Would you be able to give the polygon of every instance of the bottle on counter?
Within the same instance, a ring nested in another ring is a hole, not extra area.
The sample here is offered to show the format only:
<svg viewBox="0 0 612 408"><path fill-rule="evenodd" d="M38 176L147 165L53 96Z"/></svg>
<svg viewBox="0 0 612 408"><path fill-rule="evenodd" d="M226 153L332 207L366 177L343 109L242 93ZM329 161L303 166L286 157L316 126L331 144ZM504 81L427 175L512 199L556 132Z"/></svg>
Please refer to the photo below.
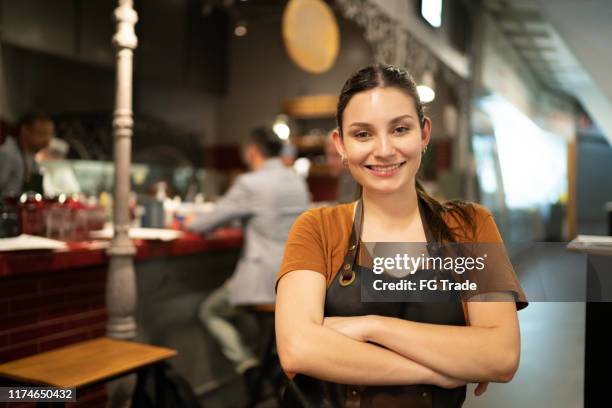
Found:
<svg viewBox="0 0 612 408"><path fill-rule="evenodd" d="M164 202L167 198L167 186L165 182L160 182L155 184L154 189L154 197L145 197L143 200L143 206L144 212L142 216L142 221L141 223L142 227L151 228L164 228Z"/></svg>
<svg viewBox="0 0 612 408"><path fill-rule="evenodd" d="M21 216L19 207L15 199L0 199L0 238L6 238L18 236L21 234Z"/></svg>
<svg viewBox="0 0 612 408"><path fill-rule="evenodd" d="M47 199L47 207L45 217L46 237L54 239L67 240L72 238L73 225L72 224L72 216L70 208L65 204L66 200L66 194L60 194L59 196Z"/></svg>

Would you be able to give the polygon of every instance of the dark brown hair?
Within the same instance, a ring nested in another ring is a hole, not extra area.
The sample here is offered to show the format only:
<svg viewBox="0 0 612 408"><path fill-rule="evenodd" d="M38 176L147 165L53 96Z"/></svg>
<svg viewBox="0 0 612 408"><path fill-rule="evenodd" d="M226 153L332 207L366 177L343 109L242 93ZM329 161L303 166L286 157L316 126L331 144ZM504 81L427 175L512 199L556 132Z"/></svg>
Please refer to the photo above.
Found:
<svg viewBox="0 0 612 408"><path fill-rule="evenodd" d="M52 121L51 116L45 112L39 111L31 111L26 113L20 117L17 123L17 127L19 134L23 126L31 126L34 122L39 121Z"/></svg>
<svg viewBox="0 0 612 408"><path fill-rule="evenodd" d="M340 136L343 137L342 127L344 110L353 96L359 93L380 87L395 87L406 93L414 102L421 130L425 122L424 106L419 97L415 81L407 71L395 66L383 64L373 64L353 73L345 83L340 94L336 112L336 120ZM422 201L424 211L435 242L456 242L459 233L450 229L444 220L443 214L448 213L452 214L463 227L463 233L473 236L476 228L474 219L473 204L459 200L453 200L442 203L431 196L427 193L420 182L416 179L415 186L418 199ZM363 193L360 185L358 191L358 198Z"/></svg>
<svg viewBox="0 0 612 408"><path fill-rule="evenodd" d="M283 145L277 135L270 129L264 126L260 126L251 130L250 134L247 137L244 142L244 146L251 144L255 145L256 147L263 156L267 158L278 157L282 149Z"/></svg>

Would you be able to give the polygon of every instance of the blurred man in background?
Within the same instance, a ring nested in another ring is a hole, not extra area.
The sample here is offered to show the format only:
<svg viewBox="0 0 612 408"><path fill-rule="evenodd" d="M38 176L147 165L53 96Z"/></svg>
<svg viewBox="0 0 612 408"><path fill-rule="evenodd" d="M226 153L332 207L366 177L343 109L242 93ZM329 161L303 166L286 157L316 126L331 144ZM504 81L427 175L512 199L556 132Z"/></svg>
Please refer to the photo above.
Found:
<svg viewBox="0 0 612 408"><path fill-rule="evenodd" d="M42 176L34 157L36 153L47 146L55 133L55 125L49 116L43 113L31 113L26 115L19 121L18 130L18 137L8 137L0 147L0 197L18 197L22 192L29 191L43 193Z"/></svg>
<svg viewBox="0 0 612 408"><path fill-rule="evenodd" d="M241 257L231 278L222 286L211 293L202 303L199 310L199 317L203 324L220 345L224 355L233 362L237 372L244 375L248 386L258 361L245 343L231 320L241 313L240 305L273 304L275 299L274 283L276 274L280 266L288 233L295 218L310 205L310 196L304 180L283 164L279 156L282 149L282 143L272 131L264 128L256 128L248 137L243 147L243 158L251 171L238 177L228 191L217 203L213 212L205 213L186 221L186 228L198 232L207 232L229 221L239 219L246 223L244 245Z"/></svg>

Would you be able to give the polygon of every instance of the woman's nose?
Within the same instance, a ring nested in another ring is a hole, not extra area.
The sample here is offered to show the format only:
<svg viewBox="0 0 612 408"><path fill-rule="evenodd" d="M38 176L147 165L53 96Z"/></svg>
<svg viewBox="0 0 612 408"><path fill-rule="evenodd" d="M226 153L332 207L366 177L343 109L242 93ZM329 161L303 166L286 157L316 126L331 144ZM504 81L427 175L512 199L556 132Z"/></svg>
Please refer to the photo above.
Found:
<svg viewBox="0 0 612 408"><path fill-rule="evenodd" d="M375 139L377 139L375 145L374 155L380 157L387 157L393 155L394 149L390 135L381 135Z"/></svg>

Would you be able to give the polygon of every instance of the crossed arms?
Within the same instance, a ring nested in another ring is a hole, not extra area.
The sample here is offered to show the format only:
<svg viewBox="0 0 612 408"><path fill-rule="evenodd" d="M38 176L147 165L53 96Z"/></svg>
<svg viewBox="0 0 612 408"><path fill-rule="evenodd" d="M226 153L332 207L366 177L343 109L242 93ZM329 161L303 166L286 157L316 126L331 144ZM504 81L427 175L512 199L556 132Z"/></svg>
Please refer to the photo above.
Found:
<svg viewBox="0 0 612 408"><path fill-rule="evenodd" d="M471 326L455 326L427 324L380 316L340 317L323 317L326 286L324 275L312 271L300 270L286 274L278 283L276 306L276 327L278 351L282 366L288 375L299 373L336 383L370 385L431 384L446 388L453 388L472 382L482 383L476 390L477 395L485 391L487 382L509 382L518 368L520 349L520 333L514 302L467 302Z"/></svg>

